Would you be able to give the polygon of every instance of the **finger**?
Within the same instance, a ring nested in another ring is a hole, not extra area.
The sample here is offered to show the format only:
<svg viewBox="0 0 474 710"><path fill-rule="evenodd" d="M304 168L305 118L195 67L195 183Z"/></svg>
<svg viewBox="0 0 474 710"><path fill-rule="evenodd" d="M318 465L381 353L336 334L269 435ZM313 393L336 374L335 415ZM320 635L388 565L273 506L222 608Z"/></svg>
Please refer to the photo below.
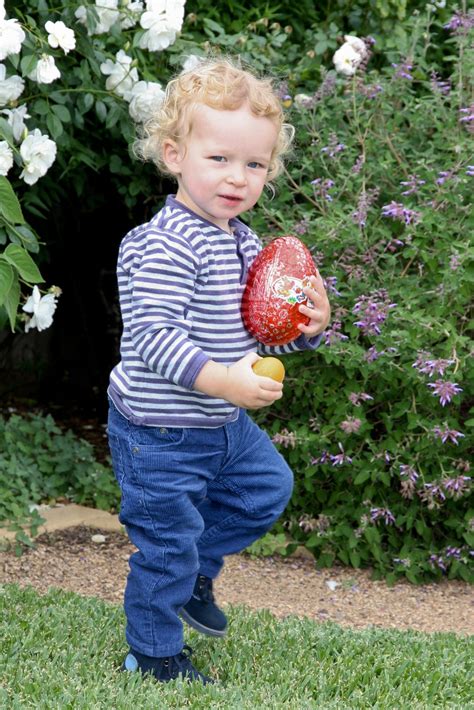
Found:
<svg viewBox="0 0 474 710"><path fill-rule="evenodd" d="M251 352L244 356L243 360L247 360L250 366L252 366L257 362L263 358L260 356L255 352Z"/></svg>
<svg viewBox="0 0 474 710"><path fill-rule="evenodd" d="M322 316L319 311L316 307L311 307L304 304L299 305L299 312L310 317L313 320L323 320Z"/></svg>
<svg viewBox="0 0 474 710"><path fill-rule="evenodd" d="M284 385L269 377L263 376L258 376L259 381L260 379L259 385L262 390L266 392L277 392L282 391Z"/></svg>

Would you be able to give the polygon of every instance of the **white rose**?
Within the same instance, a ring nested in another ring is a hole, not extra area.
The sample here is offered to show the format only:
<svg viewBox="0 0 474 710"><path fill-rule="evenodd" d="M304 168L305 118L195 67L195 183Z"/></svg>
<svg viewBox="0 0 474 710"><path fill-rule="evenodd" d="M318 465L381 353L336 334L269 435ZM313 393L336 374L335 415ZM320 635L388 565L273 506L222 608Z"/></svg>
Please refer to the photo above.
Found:
<svg viewBox="0 0 474 710"><path fill-rule="evenodd" d="M49 21L45 23L45 28L48 33L48 42L51 47L56 48L60 47L66 55L71 50L75 49L76 43L75 35L73 30L69 28L61 21L53 22Z"/></svg>
<svg viewBox="0 0 474 710"><path fill-rule="evenodd" d="M56 66L54 57L43 53L35 68L28 74L28 78L39 83L48 84L59 78L61 74L59 70Z"/></svg>
<svg viewBox="0 0 474 710"><path fill-rule="evenodd" d="M121 10L121 20L120 25L122 29L128 29L135 26L144 10L143 3L141 0L127 0L123 4Z"/></svg>
<svg viewBox="0 0 474 710"><path fill-rule="evenodd" d="M20 52L22 44L25 39L25 33L17 20L15 19L5 20L5 12L4 3L0 2L0 61L3 60L10 55L18 54Z"/></svg>
<svg viewBox="0 0 474 710"><path fill-rule="evenodd" d="M145 31L144 35L140 38L139 46L150 51L159 51L165 49L175 41L176 35L181 29L184 16L184 3L177 0L147 0L147 11L144 12L140 20L140 24Z"/></svg>
<svg viewBox="0 0 474 710"><path fill-rule="evenodd" d="M9 171L13 165L14 160L13 157L13 153L9 145L6 141L0 141L0 175L6 176Z"/></svg>
<svg viewBox="0 0 474 710"><path fill-rule="evenodd" d="M16 101L24 90L24 80L20 77L15 75L5 79L6 73L6 66L0 63L0 107L6 105L11 102Z"/></svg>
<svg viewBox="0 0 474 710"><path fill-rule="evenodd" d="M27 184L32 185L36 183L40 177L44 176L53 163L56 157L56 143L50 139L47 135L42 135L39 129L34 129L24 140L20 147L20 153L23 160L24 167L20 176Z"/></svg>
<svg viewBox="0 0 474 710"><path fill-rule="evenodd" d="M130 100L131 91L135 83L138 82L138 73L136 68L131 69L132 58L126 54L123 50L119 50L116 55L116 62L108 60L100 65L101 72L109 77L106 81L106 90L113 91L126 100Z"/></svg>
<svg viewBox="0 0 474 710"><path fill-rule="evenodd" d="M339 50L336 51L333 57L333 62L337 72L349 76L351 76L355 74L357 68L362 60L361 56L349 43L344 43Z"/></svg>
<svg viewBox="0 0 474 710"><path fill-rule="evenodd" d="M183 69L183 72L186 72L194 70L201 62L201 58L196 55L188 55L186 59L183 63L182 65Z"/></svg>
<svg viewBox="0 0 474 710"><path fill-rule="evenodd" d="M140 81L132 88L129 110L130 115L134 121L143 123L150 119L161 105L163 101L165 94L160 84L153 82Z"/></svg>
<svg viewBox="0 0 474 710"><path fill-rule="evenodd" d="M354 50L360 54L363 59L367 56L367 47L364 41L359 38L355 36L349 35L345 35L344 38L346 43L350 45Z"/></svg>
<svg viewBox="0 0 474 710"><path fill-rule="evenodd" d="M31 117L27 112L27 107L25 103L21 106L13 109L3 109L0 113L6 115L8 123L12 129L13 136L14 140L18 142L21 138L25 130L26 126L24 120Z"/></svg>
<svg viewBox="0 0 474 710"><path fill-rule="evenodd" d="M119 19L120 13L118 9L118 0L96 0L95 6L95 11L98 17L94 30L88 30L88 35L107 33L115 22ZM75 15L79 22L83 24L87 24L87 11L85 7L81 5L75 12Z"/></svg>
<svg viewBox="0 0 474 710"><path fill-rule="evenodd" d="M37 286L35 285L32 293L23 307L23 311L33 314L25 325L25 332L32 328L36 327L40 331L44 330L51 326L53 319L53 315L57 306L57 299L51 292L42 297Z"/></svg>

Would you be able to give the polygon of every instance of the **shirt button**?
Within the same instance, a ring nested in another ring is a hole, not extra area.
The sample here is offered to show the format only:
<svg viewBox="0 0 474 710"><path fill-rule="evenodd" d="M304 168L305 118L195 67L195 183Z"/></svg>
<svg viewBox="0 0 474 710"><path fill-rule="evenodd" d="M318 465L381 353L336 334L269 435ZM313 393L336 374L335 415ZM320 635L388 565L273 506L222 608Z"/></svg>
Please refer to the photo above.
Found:
<svg viewBox="0 0 474 710"><path fill-rule="evenodd" d="M168 432L167 428L163 427L161 427L160 430L159 430L161 434L166 434Z"/></svg>
<svg viewBox="0 0 474 710"><path fill-rule="evenodd" d="M139 448L135 446L135 447L132 448L132 453L137 454L139 452Z"/></svg>

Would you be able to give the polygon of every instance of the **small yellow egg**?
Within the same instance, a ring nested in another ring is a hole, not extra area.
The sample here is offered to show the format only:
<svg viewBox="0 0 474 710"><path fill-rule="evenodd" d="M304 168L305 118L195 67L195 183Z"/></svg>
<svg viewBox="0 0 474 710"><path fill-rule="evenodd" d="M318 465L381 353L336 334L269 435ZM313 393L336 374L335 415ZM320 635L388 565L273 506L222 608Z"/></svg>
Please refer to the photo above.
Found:
<svg viewBox="0 0 474 710"><path fill-rule="evenodd" d="M274 357L264 357L252 366L256 375L269 377L278 382L283 382L285 375L285 369L281 361Z"/></svg>

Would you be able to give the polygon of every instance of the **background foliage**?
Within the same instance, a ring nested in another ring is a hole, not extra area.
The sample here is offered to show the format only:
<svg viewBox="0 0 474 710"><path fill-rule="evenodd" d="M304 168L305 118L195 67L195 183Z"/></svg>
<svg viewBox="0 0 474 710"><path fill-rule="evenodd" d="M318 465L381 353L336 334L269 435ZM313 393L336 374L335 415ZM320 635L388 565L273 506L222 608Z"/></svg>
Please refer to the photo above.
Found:
<svg viewBox="0 0 474 710"><path fill-rule="evenodd" d="M184 30L166 52L149 54L134 46L133 31L114 30L93 40L74 21L75 3L57 9L25 0L9 10L33 29L54 14L73 26L78 36L78 54L60 58L62 79L50 85L32 86L25 97L36 125L58 141L58 158L52 169L32 189L13 179L31 234L23 240L6 227L2 238L29 250L45 277L66 290L55 322L44 382L58 384L57 351L64 352L61 369L71 389L82 387L84 371L98 372L94 385L103 398L109 367L116 360L119 329L116 304L114 266L118 242L131 225L148 220L172 186L158 178L151 167L133 163L127 151L135 133L126 102L106 89L99 65L125 45L144 79L165 82L187 54L235 52L258 69L270 71L279 79L281 96L296 131L295 153L271 203L265 200L248 219L264 238L295 232L310 246L330 290L334 320L317 355L303 354L286 359L288 375L284 401L255 416L268 429L296 472L295 492L284 522L260 547L266 551L282 547L282 532L292 540L286 553L302 542L322 564L370 565L391 581L402 575L415 582L432 577L472 578L474 511L470 503L469 436L474 421L468 397L473 365L469 357L469 297L472 290L472 254L468 239L472 224L472 122L472 20L464 8L465 25L445 28L455 9L422 3L366 2L332 4L330 10L306 1L295 7L240 4L222 0L210 8L202 2L188 3ZM335 76L331 57L346 32L375 38L369 62L351 79ZM75 485L70 474L64 473L64 491ZM45 499L57 495L45 489ZM20 435L24 424L15 420Z"/></svg>

